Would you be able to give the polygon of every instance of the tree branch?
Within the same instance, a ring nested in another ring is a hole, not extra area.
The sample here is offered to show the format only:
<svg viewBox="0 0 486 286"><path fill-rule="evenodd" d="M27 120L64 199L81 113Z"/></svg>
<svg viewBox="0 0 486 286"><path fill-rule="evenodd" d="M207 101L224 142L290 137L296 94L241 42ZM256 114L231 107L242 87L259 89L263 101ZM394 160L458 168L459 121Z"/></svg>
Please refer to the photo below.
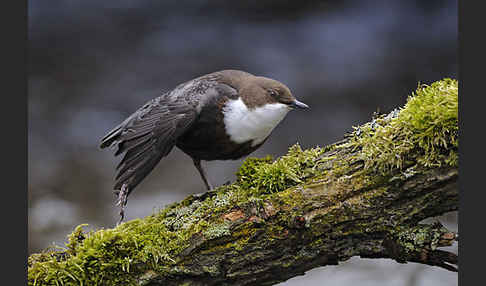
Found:
<svg viewBox="0 0 486 286"><path fill-rule="evenodd" d="M48 251L29 257L29 285L77 285L81 282L85 285L272 285L304 273L315 267L337 264L354 256L366 258L389 258L401 263L413 262L436 266L452 271L457 271L458 255L437 248L452 245L457 238L456 234L444 228L440 223L420 224L423 219L458 210L457 125L457 81L447 79L428 86L419 86L415 95L409 99L404 109L376 117L370 122L357 128L343 140L327 147L302 150L297 146L292 147L288 154L274 161L269 158L246 160L238 172L236 182L218 188L200 197L191 196L148 217L127 222L115 228L83 233L81 225L71 234L66 249Z"/></svg>

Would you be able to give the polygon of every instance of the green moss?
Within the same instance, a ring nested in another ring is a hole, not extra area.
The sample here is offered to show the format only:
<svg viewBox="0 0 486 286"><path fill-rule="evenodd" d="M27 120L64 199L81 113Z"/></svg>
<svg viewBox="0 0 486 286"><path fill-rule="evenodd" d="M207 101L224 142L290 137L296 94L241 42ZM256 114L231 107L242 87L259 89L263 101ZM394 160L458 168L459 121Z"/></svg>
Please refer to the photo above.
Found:
<svg viewBox="0 0 486 286"><path fill-rule="evenodd" d="M409 163L417 162L427 167L448 164L457 167L458 129L458 81L448 78L433 83L429 86L423 84L419 85L416 91L409 97L406 105L400 110L396 110L387 115L380 116L371 122L355 128L354 137L348 145L357 148L361 148L361 154L367 168L373 168L384 173L392 168L401 168ZM420 156L411 158L412 151Z"/></svg>
<svg viewBox="0 0 486 286"><path fill-rule="evenodd" d="M270 164L273 160L272 156L269 155L263 158L250 157L246 159L240 167L236 174L238 184L244 189L248 189L253 186L253 178L258 177L258 170L260 166Z"/></svg>
<svg viewBox="0 0 486 286"><path fill-rule="evenodd" d="M264 158L248 158L237 172L235 183L219 187L202 201L190 196L181 202L172 204L154 215L124 223L113 229L102 229L85 233L82 225L77 227L69 237L65 248L53 249L28 257L28 285L127 285L137 285L136 277L148 272L154 275L178 274L176 266L181 253L188 253L204 239L221 239L230 234L238 240L222 245L207 245L203 247L243 249L255 232L253 222L246 222L236 229L232 229L232 224L221 217L233 209L241 209L245 214L265 212L265 204L271 203L276 223L266 227L271 240L285 235L285 227L293 224L306 210L302 208L304 196L312 194L313 188L317 188L330 181L334 182L333 188L323 200L329 200L329 205L333 205L331 200L339 197L341 191L357 190L364 187L381 183L385 178L373 175L373 170L385 171L415 161L426 166L438 166L442 164L457 165L457 80L446 79L427 86L422 84L409 99L403 109L375 118L372 122L356 128L347 143L302 150L298 144L292 146L287 154L275 160L268 156ZM335 221L337 214L330 210L325 215L316 218L323 221ZM349 148L360 150L359 154L345 157L336 154ZM371 193L363 197L356 197L364 204L374 203ZM278 210L292 210L292 216L283 217ZM355 173L355 168L362 168L356 162L364 161L366 169ZM350 173L361 176L362 180L351 180ZM325 232L325 227L309 231L319 233ZM346 219L347 213L340 213L339 218ZM386 189L377 189L377 192L386 192ZM302 192L302 186L306 187L306 192ZM353 215L350 209L349 216Z"/></svg>
<svg viewBox="0 0 486 286"><path fill-rule="evenodd" d="M69 236L68 250L64 252L65 260L58 261L59 251L35 256L30 259L28 276L30 285L55 285L59 284L76 285L81 281L85 283L99 283L102 279L106 285L134 285L137 273L144 273L149 270L163 272L176 262L178 255L193 246L196 233L207 239L213 239L229 235L231 223L218 218L225 212L235 207L248 208L262 208L262 200L259 196L284 190L315 174L315 161L322 152L319 147L304 151L297 144L289 150L288 154L274 161L269 157L261 159L249 158L238 171L237 180L234 184L218 187L215 194L202 201L187 199L178 204L170 205L159 213L142 219L136 219L125 223L113 229L102 229L95 232L83 233L81 225ZM242 249L250 236L241 237L233 246L236 249ZM294 194L286 200L287 196L282 196L283 203L288 204L297 202ZM165 267L161 268L161 261Z"/></svg>
<svg viewBox="0 0 486 286"><path fill-rule="evenodd" d="M299 145L296 144L290 148L288 153L271 163L271 157L260 159L253 158L247 159L240 169L237 174L237 183L252 194L273 193L281 191L303 182L303 179L316 175L318 171L316 168L316 161L323 152L323 149L319 147L313 148L303 151Z"/></svg>

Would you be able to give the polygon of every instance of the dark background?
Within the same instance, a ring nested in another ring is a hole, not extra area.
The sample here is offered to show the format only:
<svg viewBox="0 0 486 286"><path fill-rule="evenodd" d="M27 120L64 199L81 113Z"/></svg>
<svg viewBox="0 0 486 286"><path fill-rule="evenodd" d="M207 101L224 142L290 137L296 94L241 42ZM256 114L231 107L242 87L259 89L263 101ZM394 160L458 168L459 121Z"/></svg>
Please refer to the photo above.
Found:
<svg viewBox="0 0 486 286"><path fill-rule="evenodd" d="M147 101L185 81L206 73L228 68L239 69L276 79L286 84L297 98L311 106L311 110L304 112L292 111L274 131L266 144L251 156L283 155L291 144L299 142L303 148L328 144L338 140L353 127L368 121L374 111L386 112L405 103L407 97L417 86L418 82L427 83L447 77L457 78L457 1L408 0L370 1L132 1L126 0L84 1L28 1L29 48L28 103L28 197L29 215L28 242L29 254L55 244L62 245L66 236L77 224L88 223L90 228L112 227L118 218L112 188L116 163L121 159L112 157L112 152L98 149L99 140L104 134ZM329 285L348 285L358 282L371 285L457 285L457 275L440 269L414 264L401 265L392 261L352 259L340 266L313 270L305 276L289 280L285 285L317 285L325 278ZM190 159L175 148L139 186L128 199L127 219L146 216L167 204L182 199L188 194L203 192L204 187ZM211 180L216 186L232 179L241 161L211 161L205 164ZM439 219L448 226L457 229L456 212Z"/></svg>

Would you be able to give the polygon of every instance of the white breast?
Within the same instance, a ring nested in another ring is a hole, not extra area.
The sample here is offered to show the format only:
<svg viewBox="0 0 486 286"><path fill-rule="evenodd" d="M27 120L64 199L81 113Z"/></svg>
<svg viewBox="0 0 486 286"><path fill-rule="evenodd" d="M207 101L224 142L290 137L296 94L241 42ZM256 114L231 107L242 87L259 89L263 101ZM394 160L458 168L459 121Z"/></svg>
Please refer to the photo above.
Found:
<svg viewBox="0 0 486 286"><path fill-rule="evenodd" d="M253 109L248 109L242 99L228 101L223 110L224 116L224 120L226 131L232 141L238 143L243 143L253 139L252 146L259 144L269 136L271 132L286 115L290 109L285 104L277 103L267 104L261 107L257 107Z"/></svg>

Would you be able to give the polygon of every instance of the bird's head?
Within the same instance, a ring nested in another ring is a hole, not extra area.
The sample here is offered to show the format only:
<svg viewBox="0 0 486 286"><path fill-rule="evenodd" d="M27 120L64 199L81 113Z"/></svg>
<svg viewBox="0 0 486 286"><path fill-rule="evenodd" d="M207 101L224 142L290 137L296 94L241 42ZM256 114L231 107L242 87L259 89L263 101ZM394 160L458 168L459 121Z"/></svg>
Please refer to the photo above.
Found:
<svg viewBox="0 0 486 286"><path fill-rule="evenodd" d="M263 97L267 103L278 103L285 104L290 109L307 109L310 107L304 103L297 100L292 94L289 88L284 84L276 80L264 77L255 77L255 84L259 87L260 91L260 97Z"/></svg>

